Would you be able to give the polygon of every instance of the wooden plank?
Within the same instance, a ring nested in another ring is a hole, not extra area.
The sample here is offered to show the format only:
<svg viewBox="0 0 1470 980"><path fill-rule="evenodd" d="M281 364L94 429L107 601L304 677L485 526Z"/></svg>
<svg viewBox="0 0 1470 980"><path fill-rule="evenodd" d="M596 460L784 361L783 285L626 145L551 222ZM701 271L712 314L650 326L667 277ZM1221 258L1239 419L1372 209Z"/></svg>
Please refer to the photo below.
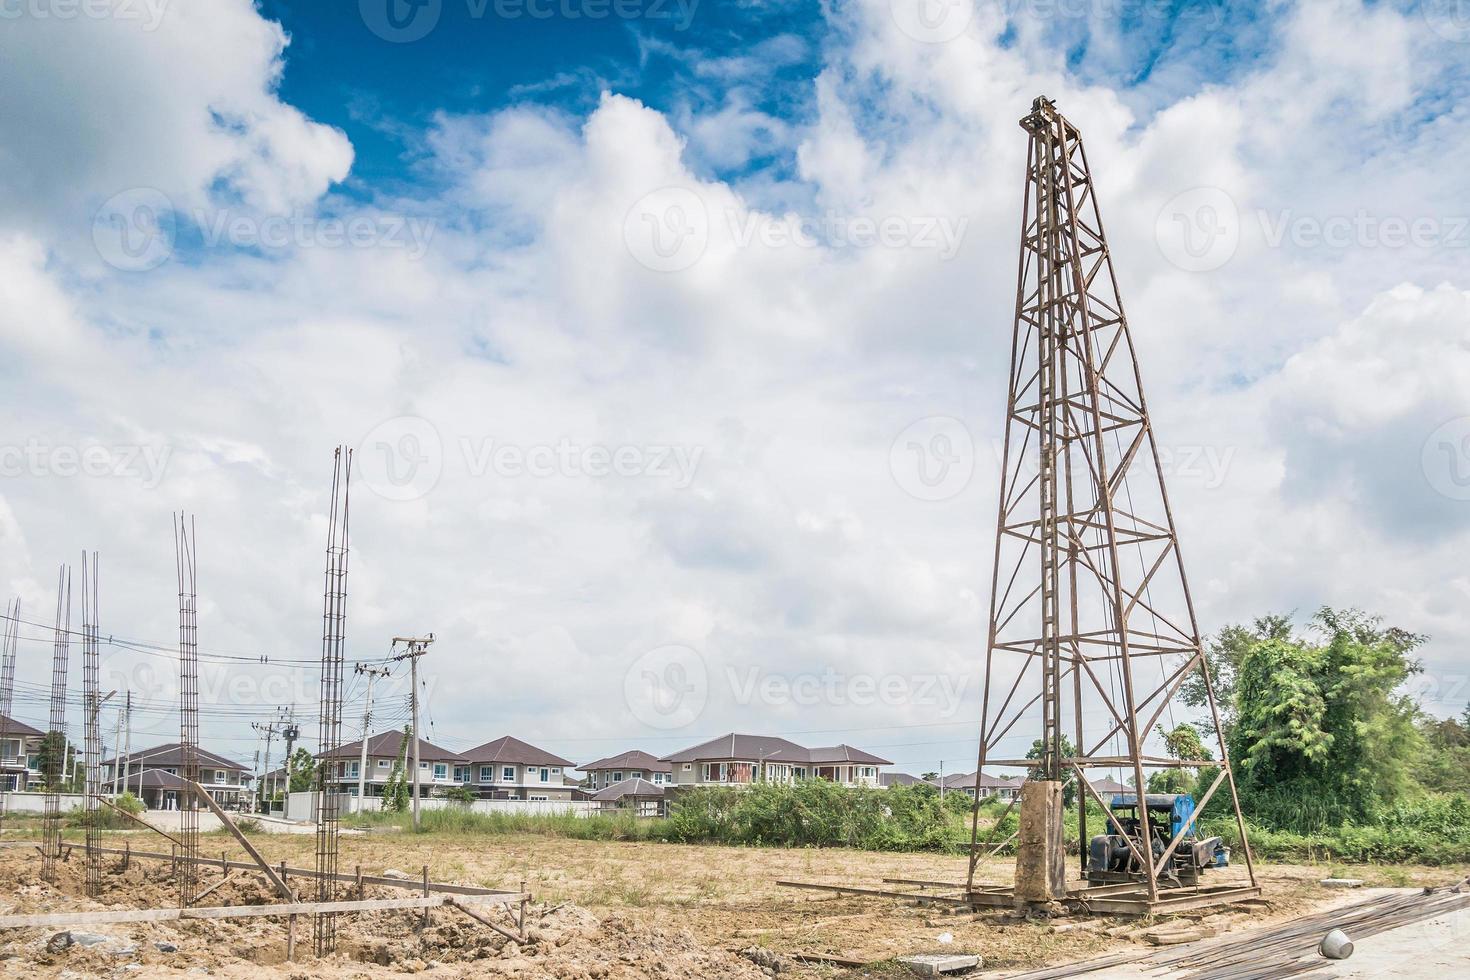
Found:
<svg viewBox="0 0 1470 980"><path fill-rule="evenodd" d="M823 965L828 965L852 968L860 968L868 966L880 961L826 954L808 953L796 953L791 955L791 959L801 963Z"/></svg>
<svg viewBox="0 0 1470 980"><path fill-rule="evenodd" d="M474 886L435 882L430 882L430 891L434 893L465 895L502 895L515 893L502 889L493 889ZM402 888L418 891L422 888L421 882L411 879L401 879L379 876L363 875L360 880L367 885ZM252 862L226 861L217 858L199 857L194 862L203 866L251 871L258 870L258 865ZM97 848L98 852L153 860L174 861L174 855L158 852L134 851L112 848ZM318 873L313 869L288 867L284 869L289 876L316 878ZM359 879L355 873L339 873L331 876L336 881L356 884Z"/></svg>
<svg viewBox="0 0 1470 980"><path fill-rule="evenodd" d="M416 910L462 903L481 905L508 905L531 899L529 894L510 893L502 895L468 896L435 895L426 898L421 896L397 899L382 899L362 901L298 902L256 906L249 905L175 909L149 909L93 912L16 915L0 916L0 929L13 928L56 927L181 920L274 917L308 914L362 912L388 910Z"/></svg>
<svg viewBox="0 0 1470 980"><path fill-rule="evenodd" d="M197 782L182 779L205 803L253 860L282 897L291 902L296 902L296 897L286 883L264 859L253 845L238 828L232 819L206 791Z"/></svg>
<svg viewBox="0 0 1470 980"><path fill-rule="evenodd" d="M509 940L519 945L525 943L525 937L512 932L498 924L481 913L470 908L450 898L446 903L464 914L497 932Z"/></svg>
<svg viewBox="0 0 1470 980"><path fill-rule="evenodd" d="M833 892L839 895L856 895L881 897L964 906L971 904L967 899L956 897L917 892L906 892L891 890L786 880L777 880L776 885L783 887Z"/></svg>
<svg viewBox="0 0 1470 980"><path fill-rule="evenodd" d="M117 806L103 797L97 796L98 801L130 820L163 837L176 845L181 845L179 840L137 816Z"/></svg>

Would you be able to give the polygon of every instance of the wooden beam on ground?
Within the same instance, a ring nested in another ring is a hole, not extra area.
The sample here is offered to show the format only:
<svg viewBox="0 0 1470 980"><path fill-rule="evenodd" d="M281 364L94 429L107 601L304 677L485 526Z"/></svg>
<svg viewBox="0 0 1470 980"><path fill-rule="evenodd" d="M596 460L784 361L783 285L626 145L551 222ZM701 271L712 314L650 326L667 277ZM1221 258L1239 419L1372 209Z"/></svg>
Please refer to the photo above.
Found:
<svg viewBox="0 0 1470 980"><path fill-rule="evenodd" d="M893 890L784 880L777 880L776 885L784 887L832 892L839 896L847 895L883 897L921 902L931 902L959 906L965 906L971 904L966 898L918 892L906 892Z"/></svg>
<svg viewBox="0 0 1470 980"><path fill-rule="evenodd" d="M253 845L238 828L223 808L196 782L189 780L181 780L195 792L236 839L277 891L289 902L296 902L296 897L286 883L264 859Z"/></svg>
<svg viewBox="0 0 1470 980"><path fill-rule="evenodd" d="M485 915L449 897L446 903L462 912L469 917L486 926L518 945L525 943L525 938L496 923Z"/></svg>
<svg viewBox="0 0 1470 980"><path fill-rule="evenodd" d="M497 896L517 893L505 890L430 881L430 892L435 893L474 896ZM401 879L381 876L363 875L360 879L364 885L390 887L421 891L422 883L415 879ZM200 856L194 862L202 866L251 871L258 870L258 865L253 862L228 861ZM131 851L115 848L98 848L98 852L119 855L129 854L133 858L166 861L176 860L173 855L159 852ZM314 869L285 867L286 875L315 879L319 875ZM355 873L338 873L330 876L335 881L356 884L359 879Z"/></svg>
<svg viewBox="0 0 1470 980"><path fill-rule="evenodd" d="M137 816L119 807L99 795L98 801L130 820L163 837L176 845L180 844L179 840Z"/></svg>
<svg viewBox="0 0 1470 980"><path fill-rule="evenodd" d="M17 928L44 928L146 922L210 919L224 919L380 911L387 910L418 910L462 903L478 905L509 905L530 899L531 895L510 893L505 895L467 896L436 895L432 896L360 901L298 902L256 906L250 905L191 908L150 909L15 915L0 916L0 929Z"/></svg>

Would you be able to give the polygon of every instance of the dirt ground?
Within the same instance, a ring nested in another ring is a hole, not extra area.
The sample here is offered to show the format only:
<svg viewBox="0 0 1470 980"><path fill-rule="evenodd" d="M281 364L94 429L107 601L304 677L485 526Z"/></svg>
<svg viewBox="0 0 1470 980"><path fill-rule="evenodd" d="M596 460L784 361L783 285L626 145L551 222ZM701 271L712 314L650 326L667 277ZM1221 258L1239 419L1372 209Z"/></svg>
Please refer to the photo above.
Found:
<svg viewBox="0 0 1470 980"><path fill-rule="evenodd" d="M1018 970L1105 954L1138 941L1136 921L1103 918L1026 921L1003 912L970 915L880 898L844 897L779 887L777 878L882 886L884 876L953 881L963 879L963 858L831 850L776 850L567 840L534 836L414 836L386 833L342 838L340 867L374 874L392 868L417 877L426 863L434 880L514 890L523 881L536 898L528 916L533 942L521 949L455 910L436 910L429 930L418 930L418 912L389 911L339 918L339 954L322 962L310 957L310 923L303 923L297 963L284 963L286 923L267 918L76 927L109 938L103 943L62 947L55 928L0 933L0 977L149 977L194 971L232 978L373 977L387 970L451 977L510 976L602 980L661 977L759 980L768 973L739 953L755 946L780 958L756 954L763 966L777 965L795 977L880 976L892 973L892 957L923 952L969 952L983 955L987 970ZM0 914L176 906L176 889L164 863L137 860L122 874L115 858L105 858L101 904L83 898L82 849L77 845L56 888L39 880L40 858L33 847L0 846ZM1370 885L1440 884L1465 877L1470 868L1442 868L1267 865L1259 869L1267 903L1199 916L1218 932L1256 926L1343 898L1316 885L1330 874L1365 878ZM269 860L308 868L314 864L312 837L254 835L253 840ZM259 904L274 901L257 876L237 871L202 904ZM794 954L834 955L874 963L858 971L794 962ZM221 835L204 835L201 851L245 859L233 841ZM107 835L113 847L126 836L137 850L168 844L144 833ZM999 858L984 869L991 880L1003 881L1011 864ZM369 888L369 897L402 897L402 891ZM219 881L219 871L204 869L202 888Z"/></svg>

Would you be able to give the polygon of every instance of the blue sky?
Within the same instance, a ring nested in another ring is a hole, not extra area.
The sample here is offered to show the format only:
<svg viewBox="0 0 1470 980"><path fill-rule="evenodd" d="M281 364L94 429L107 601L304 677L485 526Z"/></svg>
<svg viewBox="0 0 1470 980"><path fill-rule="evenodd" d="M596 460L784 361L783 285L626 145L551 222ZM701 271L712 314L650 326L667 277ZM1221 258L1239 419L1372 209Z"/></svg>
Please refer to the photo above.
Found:
<svg viewBox="0 0 1470 980"><path fill-rule="evenodd" d="M180 507L199 515L202 650L221 653L205 735L246 758L257 743L247 719L289 700L312 706L320 631L321 542L330 446L359 447L348 657L381 657L388 635L434 631L432 733L456 749L510 733L579 760L637 746L659 750L738 728L866 745L914 772L973 757L1014 278L1024 114L1035 94L1053 95L1085 137L1160 439L1203 631L1268 613L1357 605L1430 637L1421 694L1442 715L1468 700L1470 510L1470 175L1452 162L1470 157L1470 29L1448 0L1403 6L1345 0L1188 5L1119 0L947 3L907 0L699 4L687 26L645 17L474 17L468 0L396 9L438 12L424 37L396 44L372 32L388 3L218 0L148 26L116 19L22 18L0 23L10 97L0 101L0 379L0 591L50 609L57 564L94 547L103 554L105 631L167 647L176 626L166 521ZM117 648L103 670L148 696L156 740L176 729L165 654ZM671 730L638 686L674 664L704 685L698 713ZM951 446L962 479L931 494L906 446ZM19 670L29 696L46 688L48 637L32 626ZM852 695L870 680L893 681L904 696L862 705ZM88 448L107 464L81 475L68 459ZM763 695L765 681L825 693ZM401 691L378 723L402 723ZM610 475L602 452L629 462Z"/></svg>
<svg viewBox="0 0 1470 980"><path fill-rule="evenodd" d="M721 94L707 86L689 86L700 55L719 57L748 50L771 38L789 35L807 45L804 57L781 74L747 79L770 109L800 115L807 95L779 88L815 74L823 29L820 5L810 0L720 4L698 0L629 0L621 18L611 5L567 0L484 0L443 0L403 13L401 23L412 26L416 15L435 26L414 40L390 41L369 27L367 18L342 10L356 5L263 0L261 13L280 22L293 38L281 87L281 97L349 133L358 155L354 179L404 178L421 150L413 144L434 113L484 113L528 101L582 113L595 105L602 91L610 87L659 107ZM403 4L405 0L381 0L381 5ZM365 9L379 0L363 0Z"/></svg>

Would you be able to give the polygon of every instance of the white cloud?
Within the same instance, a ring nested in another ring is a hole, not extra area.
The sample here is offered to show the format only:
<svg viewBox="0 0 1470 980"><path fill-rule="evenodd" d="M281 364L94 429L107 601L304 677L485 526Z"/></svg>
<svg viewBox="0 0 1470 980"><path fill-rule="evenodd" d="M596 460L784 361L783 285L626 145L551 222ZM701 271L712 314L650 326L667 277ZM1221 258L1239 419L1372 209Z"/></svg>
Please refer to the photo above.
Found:
<svg viewBox="0 0 1470 980"><path fill-rule="evenodd" d="M816 115L779 135L796 149L797 176L713 180L701 162L747 160L771 136L744 96L668 114L612 92L584 120L527 104L485 117L438 116L429 129L424 199L360 207L375 218L407 208L436 224L428 251L290 247L263 255L220 248L146 272L89 278L73 246L92 197L139 183L197 202L222 178L254 206L314 208L351 162L345 138L308 120L273 94L284 38L243 2L181 16L149 49L140 38L104 44L101 26L20 46L30 74L62 85L49 114L0 109L0 131L34 134L0 164L0 184L29 202L0 216L8 278L0 285L0 341L9 364L6 431L54 445L156 445L172 450L162 484L30 474L0 484L4 537L0 577L42 610L54 564L88 545L104 552L103 611L116 634L167 639L175 611L165 515L179 506L199 512L205 649L286 651L310 659L318 647L321 540L330 446L394 429L401 415L429 420L433 433L410 448L440 467L432 490L406 503L379 496L364 476L354 488L349 657L379 655L392 633L436 631L434 726L454 746L513 732L567 754L605 754L619 738L668 749L621 704L622 674L645 650L675 642L698 649L716 686L697 731L875 729L934 723L934 705L742 705L724 685L725 669L945 677L964 693L945 730L867 736L895 761L921 769L974 734L993 536L995 461L1011 315L1024 136L1016 121L1043 91L1084 130L1162 444L1205 462L1170 483L1204 629L1272 610L1357 603L1437 636L1426 655L1447 670L1470 635L1462 616L1465 507L1426 482L1420 451L1436 425L1469 412L1463 251L1271 242L1259 213L1323 219L1361 205L1387 215L1442 217L1466 178L1441 161L1468 138L1462 118L1440 114L1398 130L1381 123L1433 96L1453 55L1392 10L1282 13L1273 60L1233 82L1175 92L1145 117L1123 93L1077 80L1040 44L1000 45L987 19L947 46L913 43L877 0L835 28L809 99ZM1226 189L1240 209L1240 245L1230 262L1202 274L1172 265L1155 234L1163 202L1200 184ZM889 468L893 439L929 415L959 418L974 438L976 474L954 497L936 502L912 498ZM842 222L942 219L963 230L952 258L921 247L776 241L755 232L800 229L830 214ZM688 268L661 270L632 235L646 195L670 192L705 218L703 246ZM699 452L691 486L650 471L659 450ZM556 460L544 474L505 475L492 461L500 448ZM625 449L648 466L631 475L588 475L584 461ZM1343 157L1340 127L1385 132L1367 157ZM243 755L251 736L222 723L209 732ZM79 57L111 66L94 82L70 77ZM138 121L93 131L79 117ZM1407 78L1385 74L1399 57L1415 59ZM212 123L211 106L243 126Z"/></svg>

